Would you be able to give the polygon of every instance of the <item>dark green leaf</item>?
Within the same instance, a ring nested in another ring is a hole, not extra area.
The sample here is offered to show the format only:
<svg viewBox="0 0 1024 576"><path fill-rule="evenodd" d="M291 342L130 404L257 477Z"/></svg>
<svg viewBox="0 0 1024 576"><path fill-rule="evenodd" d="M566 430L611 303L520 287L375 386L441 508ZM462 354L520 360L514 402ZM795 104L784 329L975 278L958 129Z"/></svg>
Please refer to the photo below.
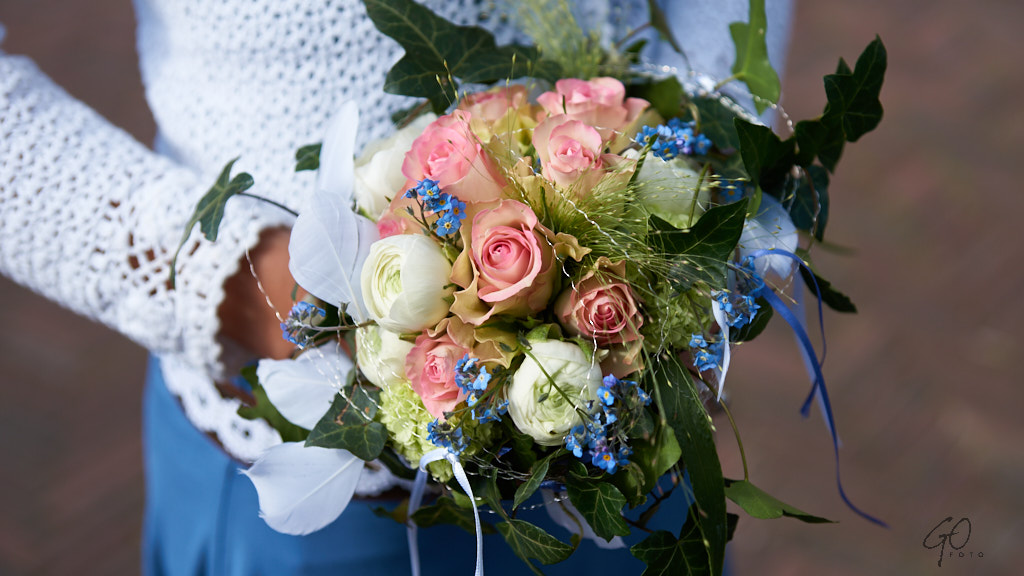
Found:
<svg viewBox="0 0 1024 576"><path fill-rule="evenodd" d="M721 574L728 531L723 476L714 441L712 423L689 373L674 355L663 354L653 359L645 376L655 393L655 398L664 420L674 431L692 484L695 500L701 511L700 515L691 515L696 519L696 527L706 541L705 554L714 574Z"/></svg>
<svg viewBox="0 0 1024 576"><path fill-rule="evenodd" d="M808 523L832 523L833 521L806 513L771 496L748 481L738 480L726 480L725 494L731 500L741 507L752 517L762 519L773 519L785 516L795 518Z"/></svg>
<svg viewBox="0 0 1024 576"><path fill-rule="evenodd" d="M185 228L183 235L172 259L170 274L170 283L173 288L175 283L176 261L183 247L187 241L195 225L199 224L202 233L206 239L212 242L216 241L220 224L222 220L226 203L231 197L252 187L254 182L251 176L246 173L240 173L233 178L230 177L231 169L238 158L234 158L226 165L215 183L207 193L201 198Z"/></svg>
<svg viewBox="0 0 1024 576"><path fill-rule="evenodd" d="M396 506L390 509L383 506L374 507L372 510L374 514L379 517L393 520L398 523L405 525L407 521L408 498L406 498Z"/></svg>
<svg viewBox="0 0 1024 576"><path fill-rule="evenodd" d="M750 177L751 183L770 193L776 190L783 182L795 163L795 140L791 138L783 141L768 127L752 124L736 117L733 123L738 133L741 154L746 171Z"/></svg>
<svg viewBox="0 0 1024 576"><path fill-rule="evenodd" d="M692 506L688 515L688 520L682 530L679 538L667 531L656 531L642 541L631 548L632 554L647 565L641 576L708 576L721 573L721 568L714 572L709 564L707 553L699 530L694 521L696 514Z"/></svg>
<svg viewBox="0 0 1024 576"><path fill-rule="evenodd" d="M650 489L646 487L648 480L642 468L634 462L628 462L627 465L617 470L615 474L611 475L608 481L614 485L624 497L631 508L635 508L643 504L647 501L647 496Z"/></svg>
<svg viewBox="0 0 1024 576"><path fill-rule="evenodd" d="M251 393L255 400L255 404L251 406L242 404L237 411L240 417L250 420L263 419L273 428L279 432L284 442L302 442L309 435L309 431L292 423L283 417L270 401L263 388L259 383L256 374L256 365L242 368L241 374L251 388Z"/></svg>
<svg viewBox="0 0 1024 576"><path fill-rule="evenodd" d="M680 115L684 92L682 86L676 77L670 76L661 80L629 86L630 96L642 98L650 102L652 107L663 117L669 119Z"/></svg>
<svg viewBox="0 0 1024 576"><path fill-rule="evenodd" d="M715 98L705 97L698 97L693 99L693 103L697 107L699 115L699 131L709 138L718 149L723 150L735 149L739 147L739 137L734 124L735 114Z"/></svg>
<svg viewBox="0 0 1024 576"><path fill-rule="evenodd" d="M468 82L491 82L501 79L510 79L528 75L545 78L557 77L559 72L556 65L541 60L535 48L514 46L497 47L493 35L482 28L473 26L458 26L438 16L425 7L411 0L364 0L367 12L379 31L397 41L405 51L405 55L388 73L384 88L389 93L426 98L430 101L435 112L441 114L456 98L458 77Z"/></svg>
<svg viewBox="0 0 1024 576"><path fill-rule="evenodd" d="M347 391L348 400L339 393L335 398L329 410L313 429L306 441L306 445L348 450L361 459L369 461L379 457L384 447L387 436L386 430L382 424L372 420L376 413L379 402L379 390L374 387L354 386Z"/></svg>
<svg viewBox="0 0 1024 576"><path fill-rule="evenodd" d="M513 509L517 508L524 502L532 496L546 478L550 463L554 459L566 453L560 449L542 459L535 461L531 468L531 474L527 481L519 485L516 490L513 503Z"/></svg>
<svg viewBox="0 0 1024 576"><path fill-rule="evenodd" d="M303 146L297 150L295 155L296 163L295 172L319 169L319 158L321 150L321 143L317 143Z"/></svg>
<svg viewBox="0 0 1024 576"><path fill-rule="evenodd" d="M540 573L530 561L532 558L546 565L557 563L567 559L575 551L573 547L553 537L539 527L522 520L511 519L497 524L497 528L516 555L524 561L536 573Z"/></svg>
<svg viewBox="0 0 1024 576"><path fill-rule="evenodd" d="M681 455L681 450L671 427L662 426L649 442L638 440L631 441L634 451L630 460L638 464L643 471L646 481L644 485L644 492L648 492L653 489L658 479L679 462Z"/></svg>
<svg viewBox="0 0 1024 576"><path fill-rule="evenodd" d="M811 232L819 241L823 240L829 214L829 197L828 192L829 180L828 171L816 165L805 168L809 181L802 181L795 193L789 212L794 225L799 229Z"/></svg>
<svg viewBox="0 0 1024 576"><path fill-rule="evenodd" d="M806 120L798 122L795 129L795 137L798 144L798 154L795 162L802 166L810 167L816 156L824 167L833 173L844 149L845 141L842 132L827 125L820 119Z"/></svg>
<svg viewBox="0 0 1024 576"><path fill-rule="evenodd" d="M781 89L779 78L769 60L766 39L767 20L764 0L749 0L749 23L733 22L729 27L736 50L736 59L732 69L733 77L746 83L751 93L773 103L778 101ZM759 113L763 112L767 105L755 98L755 105Z"/></svg>
<svg viewBox="0 0 1024 576"><path fill-rule="evenodd" d="M801 266L800 271L801 275L812 294L816 294L815 289L815 283L821 292L822 302L837 312L850 313L856 313L857 309L855 305L849 297L833 287L830 282L813 272L809 272L806 268Z"/></svg>
<svg viewBox="0 0 1024 576"><path fill-rule="evenodd" d="M757 311L752 322L735 331L730 334L730 340L733 342L742 342L752 340L761 333L768 324L773 316L774 312L768 301L763 298L758 298L755 302L760 307Z"/></svg>
<svg viewBox="0 0 1024 576"><path fill-rule="evenodd" d="M598 536L610 541L615 536L625 536L629 534L629 528L622 515L622 510L626 503L626 499L615 486L607 482L595 481L585 476L570 473L565 481L570 500Z"/></svg>
<svg viewBox="0 0 1024 576"><path fill-rule="evenodd" d="M475 522L473 510L461 507L451 497L441 497L434 504L420 508L411 516L417 526L424 528L437 525L446 524L454 525L470 533L475 535ZM493 525L482 521L481 528L484 533L490 534L495 532Z"/></svg>
<svg viewBox="0 0 1024 576"><path fill-rule="evenodd" d="M839 67L840 73L825 76L825 88L828 101L822 120L826 125L839 127L846 141L855 142L863 135L876 127L882 118L883 110L879 97L887 65L887 53L881 40L877 35L875 40L870 43L858 58L854 70L850 74L848 66L841 62Z"/></svg>
<svg viewBox="0 0 1024 576"><path fill-rule="evenodd" d="M723 288L726 283L726 264L731 258L741 235L746 215L747 200L712 208L705 213L689 231L680 231L656 216L650 216L649 239L667 255L673 258L673 267L669 272L668 278L681 291L688 289L696 281L703 281L713 288Z"/></svg>
<svg viewBox="0 0 1024 576"><path fill-rule="evenodd" d="M657 0L647 0L650 17L650 24L659 34L663 40L669 44L676 52L682 54L683 51L673 34L672 30L667 18Z"/></svg>

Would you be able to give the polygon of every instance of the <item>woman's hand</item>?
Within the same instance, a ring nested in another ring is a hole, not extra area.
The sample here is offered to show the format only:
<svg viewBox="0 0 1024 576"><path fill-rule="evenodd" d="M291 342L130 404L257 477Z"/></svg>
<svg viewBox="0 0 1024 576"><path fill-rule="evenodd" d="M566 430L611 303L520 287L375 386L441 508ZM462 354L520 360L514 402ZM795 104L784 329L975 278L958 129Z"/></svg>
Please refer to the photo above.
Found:
<svg viewBox="0 0 1024 576"><path fill-rule="evenodd" d="M289 257L288 250L290 231L284 228L275 228L263 231L256 247L249 252L252 268L245 258L240 262L238 272L225 282L225 298L219 309L221 334L237 342L260 358L284 359L290 356L294 349L293 345L282 338L278 313L285 317L293 304L292 294L296 284L288 268ZM300 288L295 297L300 298L305 294ZM267 303L268 297L273 308Z"/></svg>

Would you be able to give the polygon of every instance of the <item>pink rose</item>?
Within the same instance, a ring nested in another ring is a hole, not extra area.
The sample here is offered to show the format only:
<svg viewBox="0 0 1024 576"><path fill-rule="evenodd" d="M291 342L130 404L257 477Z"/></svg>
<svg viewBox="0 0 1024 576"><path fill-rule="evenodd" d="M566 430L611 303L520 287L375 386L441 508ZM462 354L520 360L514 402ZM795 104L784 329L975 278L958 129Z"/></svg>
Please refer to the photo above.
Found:
<svg viewBox="0 0 1024 576"><path fill-rule="evenodd" d="M457 109L452 114L441 117L429 125L414 142L403 163L402 172L408 179L407 188L424 179L436 180L444 191L468 203L491 201L500 197L504 182L491 161L483 152L480 144L469 128L471 113ZM397 194L396 200L402 198L403 194Z"/></svg>
<svg viewBox="0 0 1024 576"><path fill-rule="evenodd" d="M469 112L474 119L478 119L488 124L492 124L506 118L509 111L518 109L527 103L527 92L524 86L514 85L466 95L459 103L459 109Z"/></svg>
<svg viewBox="0 0 1024 576"><path fill-rule="evenodd" d="M593 340L600 346L634 341L640 338L639 330L643 322L632 288L625 280L625 261L612 265L606 265L600 269L600 273L593 270L585 274L575 287L567 289L559 298L555 308L558 318L569 333Z"/></svg>
<svg viewBox="0 0 1024 576"><path fill-rule="evenodd" d="M599 258L597 271L591 270L572 288L565 290L559 297L554 308L557 318L568 333L594 341L598 347L609 349L610 353L602 363L602 371L623 377L640 369L638 357L642 347L642 337L639 330L644 323L632 288L625 279L625 262L612 264L605 258Z"/></svg>
<svg viewBox="0 0 1024 576"><path fill-rule="evenodd" d="M504 200L494 208L482 210L473 218L470 231L464 226L461 232L466 247L453 267L452 281L465 289L456 294L452 311L467 323L479 325L495 314L501 313L525 315L543 310L551 298L556 271L553 247L545 235L546 229L541 225L530 207L518 201Z"/></svg>
<svg viewBox="0 0 1024 576"><path fill-rule="evenodd" d="M538 97L537 101L551 115L565 114L571 118L585 123L597 129L603 140L607 141L613 138L616 132L623 130L639 117L649 104L646 100L635 98L625 98L625 88L621 82L613 78L602 77L586 81L575 79L564 79L556 82L556 92L547 92Z"/></svg>
<svg viewBox="0 0 1024 576"><path fill-rule="evenodd" d="M543 176L560 187L567 188L576 185L581 192L589 191L603 175L602 140L597 130L577 120L572 120L568 116L560 114L546 119L535 128L533 134L533 142L542 166Z"/></svg>
<svg viewBox="0 0 1024 576"><path fill-rule="evenodd" d="M464 400L465 396L455 382L454 371L456 364L469 350L455 343L447 333L443 333L436 337L432 337L425 332L418 336L412 349L406 357L405 371L413 389L421 398L427 411L436 418L442 418L445 411L450 411L460 402Z"/></svg>

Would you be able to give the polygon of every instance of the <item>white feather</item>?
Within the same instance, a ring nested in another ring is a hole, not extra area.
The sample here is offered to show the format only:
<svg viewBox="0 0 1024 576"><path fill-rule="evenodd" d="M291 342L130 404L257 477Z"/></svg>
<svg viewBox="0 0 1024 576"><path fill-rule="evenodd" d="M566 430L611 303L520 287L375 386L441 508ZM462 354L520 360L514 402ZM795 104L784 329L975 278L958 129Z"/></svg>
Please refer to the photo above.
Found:
<svg viewBox="0 0 1024 576"><path fill-rule="evenodd" d="M774 198L766 194L762 198L758 214L746 222L739 242L740 258L761 249L781 249L791 252L795 251L798 245L798 238L796 229L786 209ZM794 262L785 256L769 255L758 259L755 265L757 273L763 277L770 271L783 280L787 280L792 273Z"/></svg>
<svg viewBox="0 0 1024 576"><path fill-rule="evenodd" d="M355 181L354 174L354 161L356 137L359 121L359 112L357 104L352 101L345 101L330 121L320 151L320 165L318 172L317 189L336 196L347 203L353 199Z"/></svg>
<svg viewBox="0 0 1024 576"><path fill-rule="evenodd" d="M288 421L311 430L329 409L339 388L344 382L353 365L352 361L344 354L329 346L311 349L294 360L260 360L257 369L257 376L271 402Z"/></svg>
<svg viewBox="0 0 1024 576"><path fill-rule="evenodd" d="M272 529L285 534L304 535L321 529L339 517L351 500L365 462L345 450L307 447L300 443L285 443L270 448L244 473L254 484L258 494L261 516Z"/></svg>

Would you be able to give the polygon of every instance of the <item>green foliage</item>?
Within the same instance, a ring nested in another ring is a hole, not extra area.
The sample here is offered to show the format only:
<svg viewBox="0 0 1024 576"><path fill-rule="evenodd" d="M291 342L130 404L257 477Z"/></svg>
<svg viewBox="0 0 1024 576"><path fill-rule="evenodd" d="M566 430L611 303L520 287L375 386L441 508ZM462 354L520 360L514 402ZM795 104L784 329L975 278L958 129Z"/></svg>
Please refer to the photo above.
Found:
<svg viewBox="0 0 1024 576"><path fill-rule="evenodd" d="M347 393L348 398L340 394L336 396L329 410L313 429L306 441L306 445L347 450L361 459L368 461L376 458L381 454L388 436L382 423L373 420L380 401L380 391L375 387L352 386Z"/></svg>
<svg viewBox="0 0 1024 576"><path fill-rule="evenodd" d="M792 138L782 141L769 127L752 124L736 117L734 124L738 134L741 154L744 166L752 184L770 193L777 193L795 162L795 142Z"/></svg>
<svg viewBox="0 0 1024 576"><path fill-rule="evenodd" d="M687 523L683 527L678 538L668 531L657 531L631 548L632 554L648 566L641 576L708 576L721 573L721 566L716 571L708 565L707 554L699 526L695 521L698 515L695 505L690 507Z"/></svg>
<svg viewBox="0 0 1024 576"><path fill-rule="evenodd" d="M764 0L749 0L749 23L735 22L730 24L729 28L736 50L736 59L732 69L733 78L745 82L753 95L773 103L778 101L781 88L779 79L769 60L766 39L767 20ZM755 103L758 113L763 112L767 105L755 97Z"/></svg>
<svg viewBox="0 0 1024 576"><path fill-rule="evenodd" d="M263 387L259 383L256 373L257 369L255 365L246 367L241 370L241 375L249 385L255 401L254 405L241 405L237 412L241 417L250 420L263 419L274 429L279 432L284 442L297 442L304 441L309 434L309 431L285 419L269 400Z"/></svg>
<svg viewBox="0 0 1024 576"><path fill-rule="evenodd" d="M659 479L680 461L681 449L672 429L667 426L659 426L657 433L652 436L648 442L638 438L632 442L634 453L630 459L638 465L643 472L644 479L643 492L648 492L652 490Z"/></svg>
<svg viewBox="0 0 1024 576"><path fill-rule="evenodd" d="M831 283L814 272L810 272L804 267L800 267L800 273L806 284L811 291L815 294L815 285L821 291L822 302L837 312L848 313L856 313L857 309L855 305L848 296L834 288Z"/></svg>
<svg viewBox="0 0 1024 576"><path fill-rule="evenodd" d="M741 235L746 214L746 199L730 204L716 207L707 211L689 231L678 230L657 216L651 216L649 220L650 232L649 239L656 249L661 251L673 263L666 276L679 292L687 290L695 281L703 281L713 288L724 288L726 284L726 264L730 259Z"/></svg>
<svg viewBox="0 0 1024 576"><path fill-rule="evenodd" d="M203 235L211 242L216 241L220 224L222 220L226 203L231 197L251 188L254 183L253 178L247 173L240 173L233 178L230 177L231 169L238 158L234 158L226 165L215 183L211 188L200 200L186 226L182 237L172 259L170 269L170 283L173 288L175 283L176 265L177 258L188 239L194 226L198 224Z"/></svg>
<svg viewBox="0 0 1024 576"><path fill-rule="evenodd" d="M602 75L622 76L601 68L609 66L608 57L612 54L607 54L602 45L598 34L585 32L575 18L569 0L519 0L515 2L504 2L508 6L517 8L514 16L519 26L532 40L546 61L551 62L560 72L560 78L580 78L585 80ZM547 78L553 82L559 78Z"/></svg>
<svg viewBox="0 0 1024 576"><path fill-rule="evenodd" d="M723 476L714 441L712 424L689 373L674 355L666 353L652 359L645 375L648 389L654 390L654 396L664 423L671 427L679 444L700 513L690 515L696 524L693 529L699 531L703 559L701 565L711 567L711 574L721 574L728 532ZM664 548L663 553L654 554L669 544L662 538L656 541L660 545L649 551L643 547L644 553L664 560L673 559L672 565L677 566L682 559L678 555L693 546L682 544L683 540L676 541L674 552ZM687 572L654 571L650 574L682 574ZM694 555L690 553L682 556L688 560L683 564L688 566ZM649 571L653 569L652 563L648 561Z"/></svg>
<svg viewBox="0 0 1024 576"><path fill-rule="evenodd" d="M823 240L824 232L828 222L829 210L829 200L828 189L830 180L827 170L817 165L812 165L805 168L809 180L801 181L799 186L795 192L789 212L794 225L799 229L811 232L819 241Z"/></svg>
<svg viewBox="0 0 1024 576"><path fill-rule="evenodd" d="M748 481L742 480L726 480L725 494L731 500L741 507L752 517L762 519L776 519L784 516L794 518L809 523L832 523L833 521L806 513L771 496Z"/></svg>
<svg viewBox="0 0 1024 576"><path fill-rule="evenodd" d="M799 163L804 166L809 165L816 156L824 167L833 173L841 155L845 142L854 142L877 126L883 115L883 108L879 98L887 65L887 52L880 38L876 37L860 55L852 72L844 60L840 59L836 73L825 76L824 83L828 102L820 119L802 121L797 124L795 136L800 146Z"/></svg>
<svg viewBox="0 0 1024 576"><path fill-rule="evenodd" d="M536 560L546 565L557 563L566 559L571 555L575 548L555 538L540 528L523 520L515 519L510 519L498 524L497 528L511 548L514 553L528 565L535 574L543 574L529 560Z"/></svg>
<svg viewBox="0 0 1024 576"><path fill-rule="evenodd" d="M412 516L417 526L425 528L437 525L448 524L454 525L470 533L475 535L475 521L473 511L458 505L452 497L440 497L433 504L419 508ZM483 533L490 534L495 533L494 526L486 522L481 522L481 529Z"/></svg>
<svg viewBox="0 0 1024 576"><path fill-rule="evenodd" d="M739 136L733 122L736 114L725 106L719 99L710 97L697 97L692 101L698 112L698 131L708 137L718 149L724 150L739 148Z"/></svg>
<svg viewBox="0 0 1024 576"><path fill-rule="evenodd" d="M443 114L450 104L458 100L458 79L466 82L487 83L526 76L556 79L562 73L557 66L541 59L537 50L531 47L511 46L498 47L492 34L482 28L473 26L458 26L438 16L425 7L411 0L364 0L367 12L379 31L397 41L406 53L390 70L385 81L384 90L390 93L429 99L435 113Z"/></svg>
<svg viewBox="0 0 1024 576"><path fill-rule="evenodd" d="M298 149L295 154L296 165L295 172L306 171L313 171L318 170L320 162L321 143L316 143L303 146Z"/></svg>
<svg viewBox="0 0 1024 576"><path fill-rule="evenodd" d="M610 541L615 536L627 536L630 532L629 527L622 515L622 510L626 503L626 499L618 489L610 483L595 480L586 475L581 475L571 472L566 479L566 487L570 500L598 536Z"/></svg>
<svg viewBox="0 0 1024 576"><path fill-rule="evenodd" d="M663 79L628 85L629 95L647 100L656 111L665 119L670 119L679 115L684 96L683 88L676 76L670 76Z"/></svg>
<svg viewBox="0 0 1024 576"><path fill-rule="evenodd" d="M534 494L542 482L546 479L551 461L565 454L566 450L560 449L533 463L530 476L527 481L519 485L516 490L513 503L513 509L517 508Z"/></svg>
<svg viewBox="0 0 1024 576"><path fill-rule="evenodd" d="M657 31L662 39L668 43L676 52L682 54L683 50L674 36L667 19L657 0L649 0L647 2L650 15L650 21L651 27Z"/></svg>

